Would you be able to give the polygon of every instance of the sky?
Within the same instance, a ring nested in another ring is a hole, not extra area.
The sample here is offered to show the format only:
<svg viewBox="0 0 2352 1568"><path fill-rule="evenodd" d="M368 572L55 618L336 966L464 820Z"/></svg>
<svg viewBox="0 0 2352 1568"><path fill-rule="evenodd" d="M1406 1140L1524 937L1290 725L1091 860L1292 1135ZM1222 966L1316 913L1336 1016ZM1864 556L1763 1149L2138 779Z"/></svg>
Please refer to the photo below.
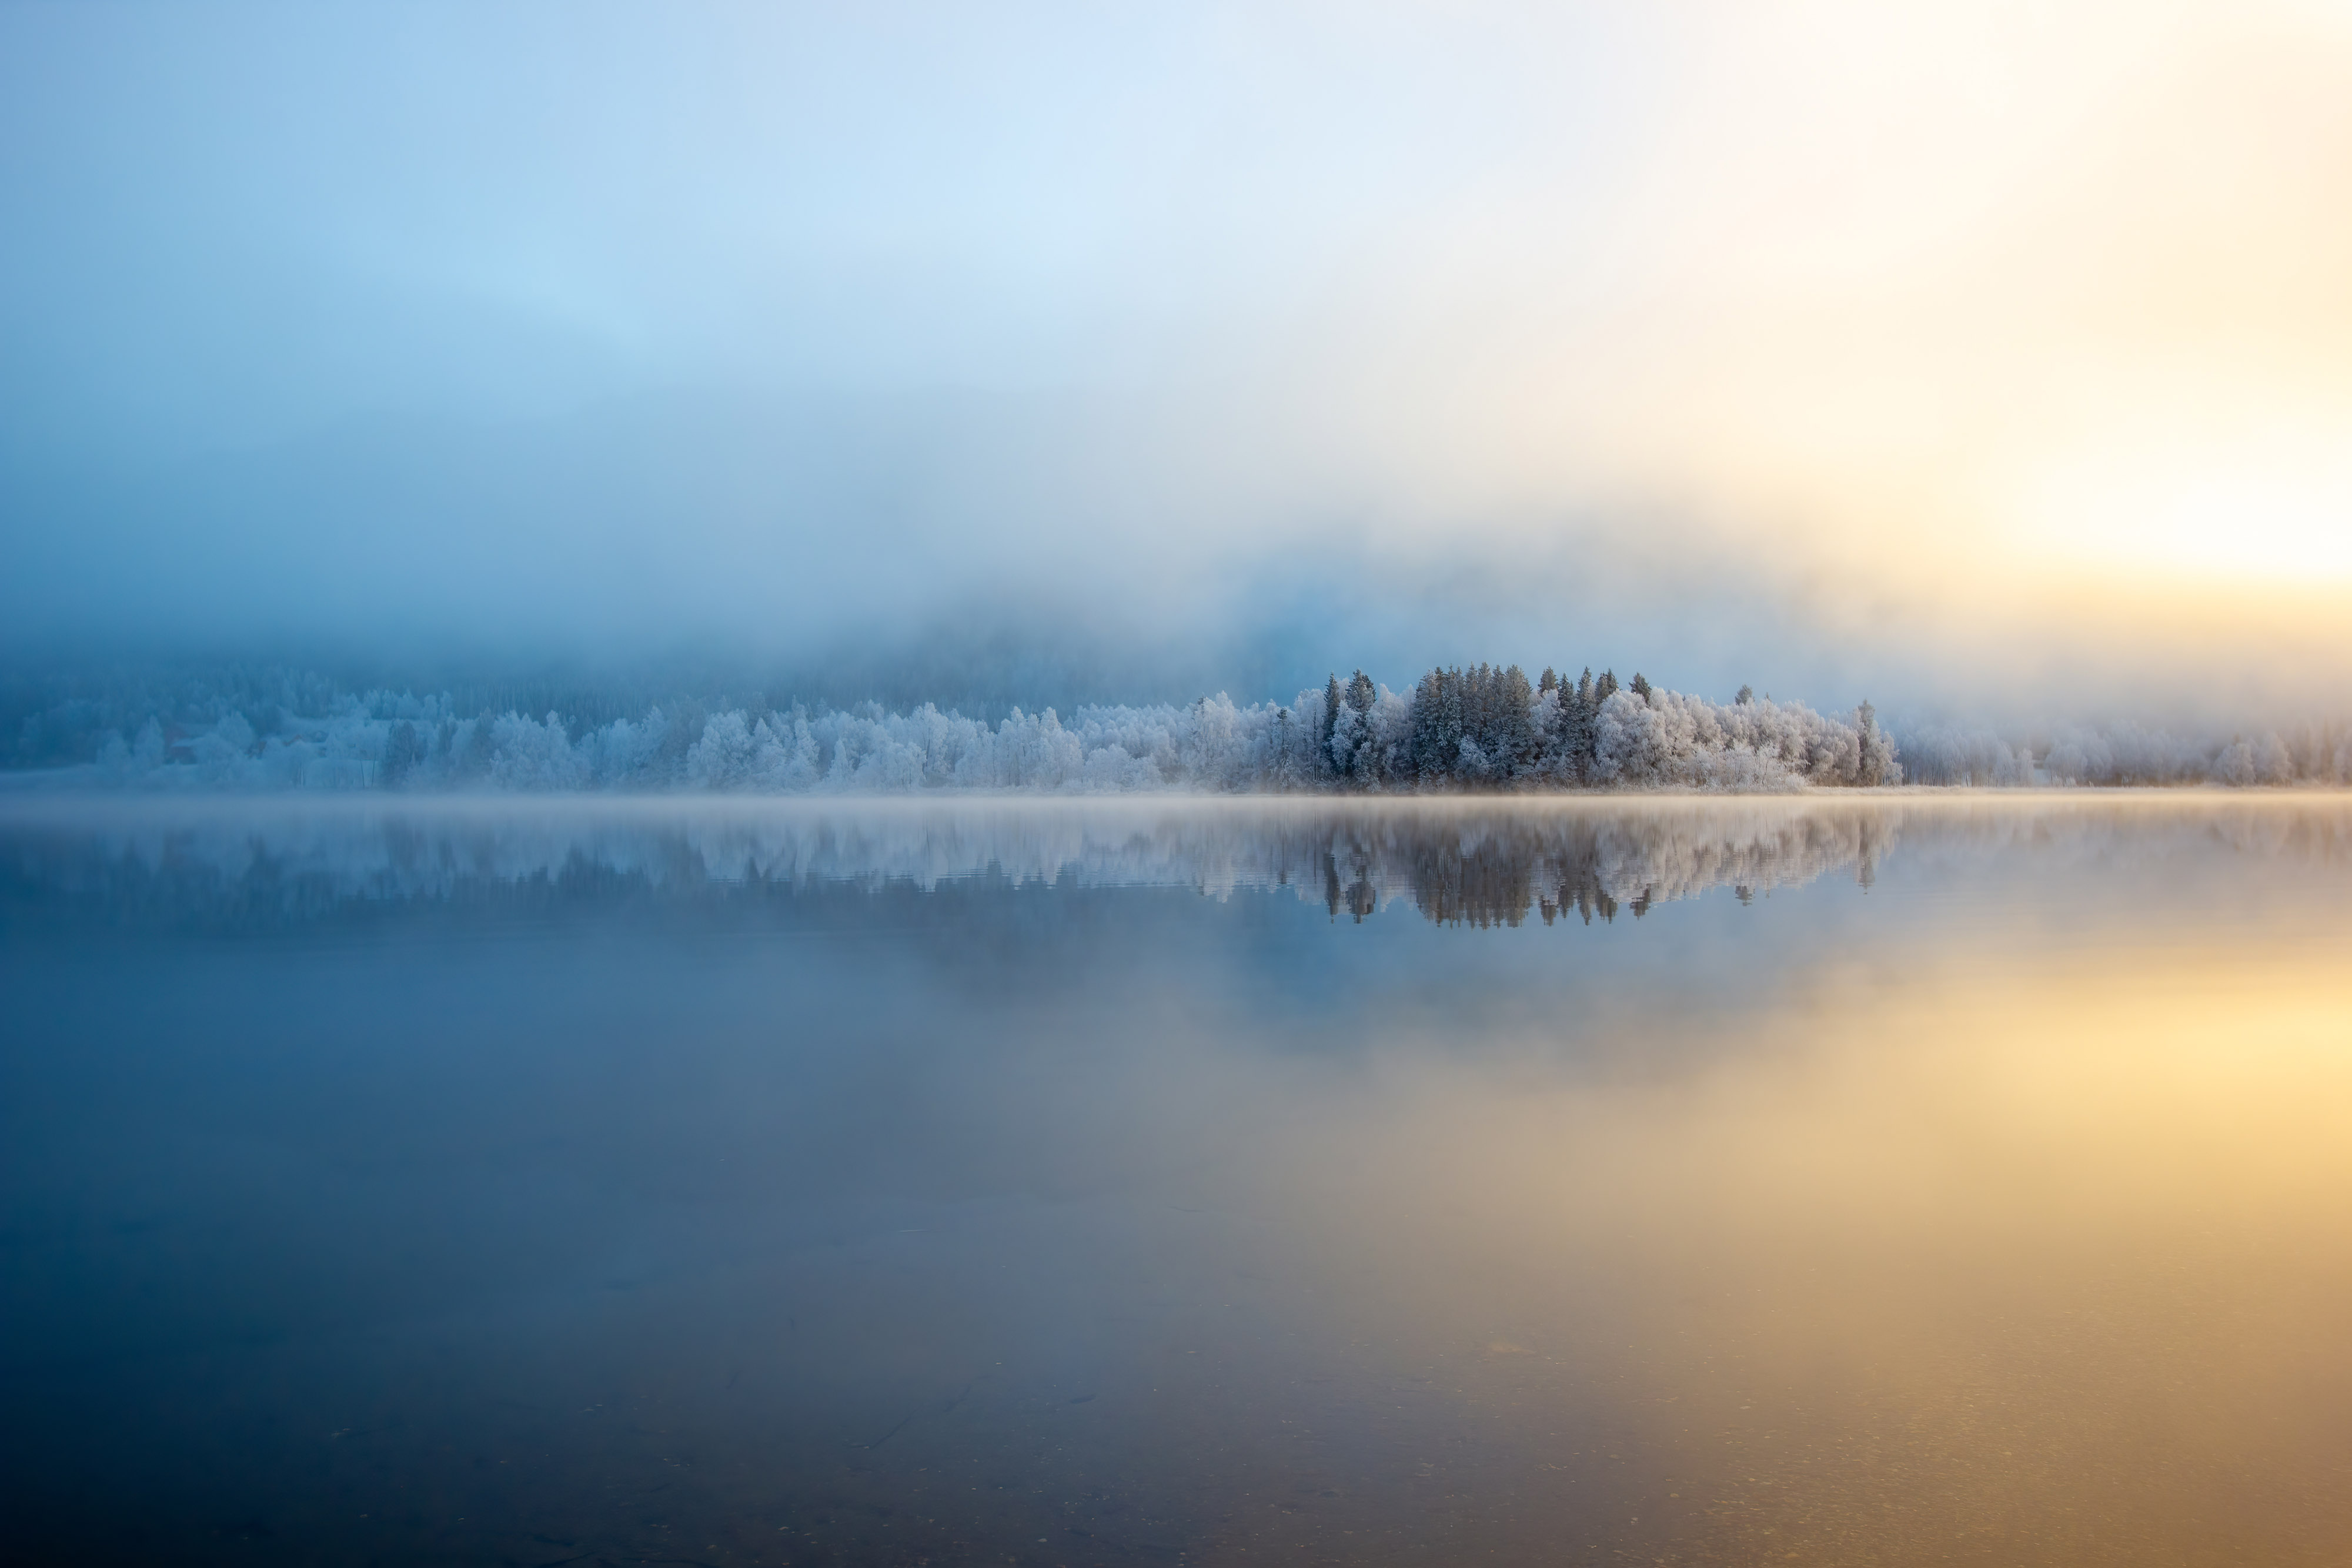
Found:
<svg viewBox="0 0 2352 1568"><path fill-rule="evenodd" d="M1605 661L1720 697L1738 685L1930 716L2142 716L2338 711L2352 660L2352 2L1486 5L0 5L0 640L12 659L50 653L371 650L405 657L636 661L695 653L928 668L1016 643L1113 664L1139 687L1218 682L1266 696L1360 663L1398 685L1432 660Z"/></svg>

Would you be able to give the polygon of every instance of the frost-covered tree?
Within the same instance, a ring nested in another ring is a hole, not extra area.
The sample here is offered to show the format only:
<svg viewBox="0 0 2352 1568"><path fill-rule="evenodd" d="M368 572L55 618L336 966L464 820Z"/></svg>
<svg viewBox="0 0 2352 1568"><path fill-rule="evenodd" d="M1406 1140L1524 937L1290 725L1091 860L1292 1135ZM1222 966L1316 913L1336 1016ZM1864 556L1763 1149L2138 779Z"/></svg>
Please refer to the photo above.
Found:
<svg viewBox="0 0 2352 1568"><path fill-rule="evenodd" d="M1868 787L1893 782L1899 777L1899 768L1895 761L1893 745L1876 725L1874 708L1865 699L1856 709L1856 727L1858 731L1857 783Z"/></svg>
<svg viewBox="0 0 2352 1568"><path fill-rule="evenodd" d="M2021 787L2034 783L2035 768L2032 748L1988 730L1967 731L1941 727L1906 732L1900 746L1906 779L1914 782L1940 786Z"/></svg>
<svg viewBox="0 0 2352 1568"><path fill-rule="evenodd" d="M1333 745L1341 710L1345 706L1343 691L1334 672L1328 679L1320 717L1318 753L1323 766L1319 770L1327 775L1342 771L1336 760Z"/></svg>
<svg viewBox="0 0 2352 1568"><path fill-rule="evenodd" d="M1487 718L1486 742L1492 767L1500 778L1512 779L1532 776L1540 758L1540 745L1535 719L1535 695L1523 671L1516 664L1493 674L1486 706Z"/></svg>
<svg viewBox="0 0 2352 1568"><path fill-rule="evenodd" d="M1587 665L1572 688L1562 683L1552 756L1552 776L1560 783L1588 784L1595 781L1598 708L1604 695Z"/></svg>
<svg viewBox="0 0 2352 1568"><path fill-rule="evenodd" d="M1360 668L1342 691L1334 678L1326 698L1331 700L1330 733L1325 745L1330 776L1351 787L1363 787L1370 783L1375 740L1371 715L1379 695L1372 682Z"/></svg>
<svg viewBox="0 0 2352 1568"><path fill-rule="evenodd" d="M1459 768L1464 730L1463 674L1459 669L1432 669L1417 683L1412 703L1412 761L1414 779L1424 787L1438 787L1454 778Z"/></svg>
<svg viewBox="0 0 2352 1568"><path fill-rule="evenodd" d="M425 744L412 721L404 719L392 726L386 738L381 770L382 780L387 788L400 788L425 759Z"/></svg>

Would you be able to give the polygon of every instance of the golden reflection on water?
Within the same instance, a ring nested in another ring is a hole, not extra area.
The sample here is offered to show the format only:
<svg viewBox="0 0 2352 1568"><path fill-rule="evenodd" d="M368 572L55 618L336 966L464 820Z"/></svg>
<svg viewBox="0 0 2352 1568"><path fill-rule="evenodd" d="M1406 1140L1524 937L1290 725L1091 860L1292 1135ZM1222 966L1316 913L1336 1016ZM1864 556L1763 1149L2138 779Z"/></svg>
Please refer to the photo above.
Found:
<svg viewBox="0 0 2352 1568"><path fill-rule="evenodd" d="M2006 973L1958 953L1895 986L1847 975L1754 1019L1749 1048L1675 1082L1554 1091L1390 1066L1386 1157L1362 1155L1362 1122L1344 1115L1300 1142L1289 1181L1318 1195L1323 1212L1299 1216L1348 1295L1385 1301L1412 1328L1367 1308L1363 1332L1427 1341L1467 1393L1507 1412L1552 1483L1563 1552L1590 1534L1593 1451L1540 1457L1550 1416L1616 1405L1627 1540L1648 1509L1661 1561L2335 1563L2352 1561L2352 996L2334 950L2095 958Z"/></svg>
<svg viewBox="0 0 2352 1568"><path fill-rule="evenodd" d="M57 1375L37 1406L61 1472L145 1497L216 1446L229 1386L355 1488L473 1485L456 1455L499 1452L506 1493L467 1502L472 1556L539 1562L550 1533L651 1560L698 1538L703 1560L1092 1562L2344 1564L2352 1552L2352 797L2071 797L986 807L378 805L79 808L9 840L15 967L30 1122L19 1300L50 1315L16 1341ZM278 1489L281 1535L402 1561L456 1551L438 1515L402 1523L300 1478ZM342 1337L391 1297L436 1325L430 1350ZM126 1185L89 1218L34 1196L114 1191L118 1169L167 1174L169 1203ZM216 1145L236 1126L304 1177L257 1184ZM201 1344L200 1355L106 1360L128 1325L131 1345ZM267 1455L231 1444L225 1469L251 1496ZM183 1526L210 1543L221 1511L208 1493ZM361 1049L318 1049L329 1016ZM249 1014L252 994L312 998Z"/></svg>

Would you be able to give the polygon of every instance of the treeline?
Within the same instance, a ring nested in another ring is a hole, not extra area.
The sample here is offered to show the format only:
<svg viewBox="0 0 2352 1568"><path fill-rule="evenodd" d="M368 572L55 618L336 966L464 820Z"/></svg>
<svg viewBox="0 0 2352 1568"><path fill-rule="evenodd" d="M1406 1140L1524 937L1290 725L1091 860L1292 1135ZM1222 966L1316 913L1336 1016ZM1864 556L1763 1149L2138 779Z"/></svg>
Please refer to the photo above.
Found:
<svg viewBox="0 0 2352 1568"><path fill-rule="evenodd" d="M926 705L906 711L677 695L628 708L612 693L553 688L443 692L353 691L313 674L267 668L12 693L13 768L58 785L126 789L882 792L957 789L1097 792L1160 790L1402 792L1677 787L1742 791L1911 783L1971 786L2352 784L2352 725L2313 725L2196 739L2126 726L2063 728L2029 738L1934 727L1891 735L1867 705L1839 717L1743 692L1726 704L1586 670L1572 678L1486 664L1431 670L1402 692L1357 672L1279 703L1237 706L1223 694L1187 704L1083 706L1068 715L1015 709L994 722Z"/></svg>
<svg viewBox="0 0 2352 1568"><path fill-rule="evenodd" d="M1849 722L1743 692L1732 704L1721 705L1654 685L1638 673L1622 687L1612 671L1594 677L1588 668L1571 683L1548 668L1532 686L1520 668L1432 669L1407 695L1386 693L1359 672L1344 685L1334 676L1313 708L1322 727L1321 762L1332 782L1360 787L1584 787L1683 785L1700 788L1781 789L1809 785L1865 787L1902 781L1895 745L1864 703Z"/></svg>
<svg viewBox="0 0 2352 1568"><path fill-rule="evenodd" d="M2124 723L2102 727L2063 726L2036 741L2004 737L1990 731L1930 727L1909 731L1900 740L1907 777L1914 782L1945 786L2010 787L2032 786L2158 787L2211 784L2231 787L2352 784L2352 724L2308 722L2285 730L2263 729L2199 739Z"/></svg>
<svg viewBox="0 0 2352 1568"><path fill-rule="evenodd" d="M284 701L219 705L206 716L158 716L98 736L74 779L114 786L270 789L726 790L787 793L995 789L1097 792L1164 789L1398 791L1649 787L1761 789L1897 783L1903 778L1895 746L1865 704L1848 721L1743 694L1728 706L1587 670L1571 682L1548 670L1533 684L1517 665L1433 669L1408 693L1391 691L1360 672L1286 703L1238 706L1223 694L1184 705L1083 706L1069 716L1015 709L995 724L929 706L897 713L868 703L848 710L676 703L596 722L560 711L463 711L448 695L337 694L309 714ZM27 736L56 720L38 715L25 721Z"/></svg>

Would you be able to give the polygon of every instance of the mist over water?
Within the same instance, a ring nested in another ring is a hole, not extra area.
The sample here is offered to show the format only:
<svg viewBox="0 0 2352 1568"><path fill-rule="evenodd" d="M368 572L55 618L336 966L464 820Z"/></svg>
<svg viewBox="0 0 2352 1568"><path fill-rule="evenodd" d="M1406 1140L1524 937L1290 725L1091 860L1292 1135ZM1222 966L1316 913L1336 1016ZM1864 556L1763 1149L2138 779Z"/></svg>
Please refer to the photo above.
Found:
<svg viewBox="0 0 2352 1568"><path fill-rule="evenodd" d="M0 816L0 1130L5 1510L25 1549L47 1560L1098 1563L1457 1561L2338 1563L2352 1546L2352 1364L2338 1328L2352 1302L2347 946L2352 808L2342 796L2074 796L1526 801L11 800Z"/></svg>

